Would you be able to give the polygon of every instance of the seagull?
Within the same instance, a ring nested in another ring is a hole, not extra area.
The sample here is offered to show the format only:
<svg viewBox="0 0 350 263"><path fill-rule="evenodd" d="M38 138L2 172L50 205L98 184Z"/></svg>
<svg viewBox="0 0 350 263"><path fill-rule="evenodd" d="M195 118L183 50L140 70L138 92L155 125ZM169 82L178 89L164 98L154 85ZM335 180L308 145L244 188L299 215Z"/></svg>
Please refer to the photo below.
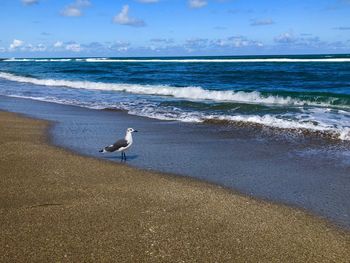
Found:
<svg viewBox="0 0 350 263"><path fill-rule="evenodd" d="M109 152L113 152L118 151L116 152L121 152L121 156L122 160L126 160L126 156L125 151L131 146L133 142L132 134L133 132L137 132L139 131L132 129L134 128L129 128L126 130L126 134L124 139L121 139L115 142L115 143L105 147L98 152L104 153Z"/></svg>

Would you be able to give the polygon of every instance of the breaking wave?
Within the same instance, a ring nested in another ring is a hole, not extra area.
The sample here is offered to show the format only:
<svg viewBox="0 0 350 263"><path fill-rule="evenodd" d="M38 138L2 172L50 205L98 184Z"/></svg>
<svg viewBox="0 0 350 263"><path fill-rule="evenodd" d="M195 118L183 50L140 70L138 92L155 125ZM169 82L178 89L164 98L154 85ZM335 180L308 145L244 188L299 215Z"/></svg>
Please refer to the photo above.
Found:
<svg viewBox="0 0 350 263"><path fill-rule="evenodd" d="M350 62L350 58L322 58L308 59L286 58L277 58L245 59L238 59L240 58L234 59L117 59L95 58L89 58L84 61L89 62L111 62L120 63L129 62L134 63L140 62L145 63L143 62L154 63L286 63L315 62Z"/></svg>
<svg viewBox="0 0 350 263"><path fill-rule="evenodd" d="M52 79L40 79L29 77L20 76L9 73L0 72L0 77L7 80L38 85L57 87L65 87L77 89L97 90L110 91L126 92L134 94L168 96L181 99L192 100L197 100L221 102L229 102L253 104L300 106L319 106L330 107L335 106L340 107L337 105L333 105L331 99L327 102L321 102L304 100L288 96L268 95L264 95L257 91L248 92L242 91L237 91L207 90L200 87L193 86L183 87L175 87L164 85L150 85L128 84L106 83L101 82L79 81L62 80Z"/></svg>
<svg viewBox="0 0 350 263"><path fill-rule="evenodd" d="M202 112L186 112L177 110L171 111L160 108L156 105L149 104L136 107L132 104L120 104L116 107L115 105L87 103L72 99L59 99L52 97L41 97L18 95L8 95L11 97L15 97L62 104L71 105L99 110L120 111L124 111L130 114L150 118L169 121L176 121L196 123L221 124L245 125L245 126L249 125L264 127L262 126L295 132L301 134L307 134L316 135L334 140L339 140L350 141L350 127L345 125L347 122L340 121L330 122L313 119L309 115L308 119L299 118L295 115L293 120L287 116L275 116L268 114L262 116L253 114L251 115L246 115L242 114L234 115L203 114Z"/></svg>
<svg viewBox="0 0 350 263"><path fill-rule="evenodd" d="M200 87L191 86L187 87L176 87L164 85L153 85L123 84L96 82L47 79L40 79L29 76L21 76L9 73L0 72L0 78L11 81L51 87L65 87L73 89L126 92L132 94L166 96L177 99L163 100L159 101L159 98L150 97L133 100L133 96L120 94L123 100L108 100L109 94L105 93L106 99L94 100L84 96L90 95L75 96L58 95L54 92L44 95L39 92L32 91L30 86L24 91L19 93L13 92L9 89L4 95L78 106L97 109L112 109L125 110L130 114L164 120L176 120L184 122L209 123L232 123L236 125L255 125L295 131L299 133L309 133L321 135L333 139L350 140L350 107L348 98L343 98L341 105L336 104L330 94L325 95L319 100L320 93L312 100L311 94L299 94L299 97L274 95L266 95L256 91L251 92L222 90L207 90Z"/></svg>
<svg viewBox="0 0 350 263"><path fill-rule="evenodd" d="M25 59L15 58L12 58L3 60L5 62L65 62L74 61L75 59L64 58L60 59Z"/></svg>
<svg viewBox="0 0 350 263"><path fill-rule="evenodd" d="M324 137L327 137L333 139L346 140L350 140L350 127L336 127L332 125L320 122L309 120L309 121L286 119L281 118L270 115L258 116L260 115L251 115L221 116L217 116L214 115L210 116L206 116L203 120L203 122L212 123L222 122L241 123L259 125L275 128L287 130L295 131L303 133L316 133Z"/></svg>

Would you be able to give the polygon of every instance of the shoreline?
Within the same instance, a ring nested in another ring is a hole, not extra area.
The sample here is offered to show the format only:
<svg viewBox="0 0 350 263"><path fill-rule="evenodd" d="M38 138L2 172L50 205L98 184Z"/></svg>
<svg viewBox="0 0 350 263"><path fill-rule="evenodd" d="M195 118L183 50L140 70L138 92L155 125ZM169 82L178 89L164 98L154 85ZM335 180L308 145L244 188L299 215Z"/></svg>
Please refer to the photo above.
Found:
<svg viewBox="0 0 350 263"><path fill-rule="evenodd" d="M0 96L0 108L7 111L23 114L29 117L51 121L55 124L50 131L51 143L58 147L63 148L78 154L114 162L120 162L119 155L102 155L96 150L123 135L124 131L127 127L134 127L141 131L135 138L135 143L129 154L128 164L136 168L193 178L223 187L257 199L300 208L310 213L326 219L334 224L346 229L350 228L350 205L348 201L350 196L348 176L350 171L350 163L347 157L347 150L334 151L336 144L329 145L322 140L310 141L307 138L301 141L279 137L270 138L264 134L252 133L241 127L222 127L203 124L199 125L153 120L118 112L91 110L79 107Z"/></svg>
<svg viewBox="0 0 350 263"><path fill-rule="evenodd" d="M221 190L222 191L226 191L229 195L231 194L242 198L246 198L254 201L273 205L283 207L301 212L310 217L314 217L321 221L328 226L328 227L346 234L350 234L350 228L347 227L330 220L326 217L315 213L297 205L292 204L288 204L262 197L259 197L242 192L236 189L221 185L217 183L204 179L200 179L186 175L167 172L158 171L154 169L146 169L129 164L126 162L117 162L114 160L109 158L105 159L96 157L86 154L80 152L61 145L54 142L52 131L58 123L53 121L46 120L29 116L29 115L7 111L0 109L0 116L2 112L3 113L13 114L21 118L40 121L47 123L47 127L45 131L44 138L44 142L48 145L62 150L70 154L80 156L86 158L100 161L108 163L115 165L119 165L141 172L145 172L162 176L176 180L186 180L190 182L200 183L209 187L213 187Z"/></svg>
<svg viewBox="0 0 350 263"><path fill-rule="evenodd" d="M297 209L258 200L192 178L180 177L142 170L125 165L108 162L76 154L49 144L48 134L49 122L20 116L16 114L0 111L1 126L0 133L3 149L0 154L1 168L6 172L0 176L4 184L1 193L1 224L4 230L1 235L2 247L6 248L1 260L17 259L15 261L62 260L82 260L91 261L120 259L126 261L164 261L172 259L185 260L258 261L306 261L323 262L330 261L345 262L350 256L350 250L348 246L350 239L349 233L327 223L323 220Z"/></svg>

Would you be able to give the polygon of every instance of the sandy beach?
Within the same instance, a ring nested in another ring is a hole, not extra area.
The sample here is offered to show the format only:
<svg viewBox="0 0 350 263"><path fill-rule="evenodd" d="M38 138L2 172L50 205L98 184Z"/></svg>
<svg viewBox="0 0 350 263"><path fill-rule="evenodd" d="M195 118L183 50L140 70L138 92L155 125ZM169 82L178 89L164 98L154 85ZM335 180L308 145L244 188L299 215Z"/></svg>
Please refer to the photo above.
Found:
<svg viewBox="0 0 350 263"><path fill-rule="evenodd" d="M10 113L0 112L0 124L1 148L0 157L1 180L0 203L0 219L1 229L0 244L3 250L0 257L0 262L54 262L58 261L81 262L111 261L126 262L264 262L347 262L350 257L350 237L348 232L335 228L324 221L297 209L255 200L215 186L195 180L149 172L114 163L76 155L67 151L50 145L47 133L50 123L43 121L26 118Z"/></svg>

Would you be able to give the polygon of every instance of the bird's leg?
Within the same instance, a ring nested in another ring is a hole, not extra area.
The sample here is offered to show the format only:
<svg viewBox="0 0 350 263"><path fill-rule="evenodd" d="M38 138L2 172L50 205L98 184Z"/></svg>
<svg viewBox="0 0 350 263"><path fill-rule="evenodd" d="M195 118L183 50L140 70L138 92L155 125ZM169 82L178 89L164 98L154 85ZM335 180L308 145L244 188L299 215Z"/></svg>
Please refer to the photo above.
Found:
<svg viewBox="0 0 350 263"><path fill-rule="evenodd" d="M123 160L123 152L121 152L121 160Z"/></svg>
<svg viewBox="0 0 350 263"><path fill-rule="evenodd" d="M126 162L127 157L126 159L126 155L124 151L124 159Z"/></svg>

